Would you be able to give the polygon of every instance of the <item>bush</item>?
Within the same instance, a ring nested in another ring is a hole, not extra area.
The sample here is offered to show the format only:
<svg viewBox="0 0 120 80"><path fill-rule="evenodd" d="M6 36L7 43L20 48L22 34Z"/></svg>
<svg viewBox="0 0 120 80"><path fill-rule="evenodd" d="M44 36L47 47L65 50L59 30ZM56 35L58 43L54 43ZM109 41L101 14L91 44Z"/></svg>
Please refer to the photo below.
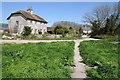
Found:
<svg viewBox="0 0 120 80"><path fill-rule="evenodd" d="M13 35L10 34L10 30L8 29L4 29L4 31L2 35L11 36Z"/></svg>
<svg viewBox="0 0 120 80"><path fill-rule="evenodd" d="M22 34L23 36L27 36L30 35L32 30L31 27L27 26L24 26L24 28Z"/></svg>
<svg viewBox="0 0 120 80"><path fill-rule="evenodd" d="M39 29L38 32L39 34L43 34L42 33Z"/></svg>
<svg viewBox="0 0 120 80"><path fill-rule="evenodd" d="M4 29L4 33L10 33L10 30L8 29Z"/></svg>
<svg viewBox="0 0 120 80"><path fill-rule="evenodd" d="M57 34L62 34L62 37L65 37L66 35L69 31L70 30L66 27L62 26L56 26L54 29L54 33Z"/></svg>
<svg viewBox="0 0 120 80"><path fill-rule="evenodd" d="M27 36L22 36L21 39L28 40L38 40L39 39L36 35L32 34L31 34Z"/></svg>
<svg viewBox="0 0 120 80"><path fill-rule="evenodd" d="M16 35L17 40L18 39L21 39L22 37L23 36Z"/></svg>

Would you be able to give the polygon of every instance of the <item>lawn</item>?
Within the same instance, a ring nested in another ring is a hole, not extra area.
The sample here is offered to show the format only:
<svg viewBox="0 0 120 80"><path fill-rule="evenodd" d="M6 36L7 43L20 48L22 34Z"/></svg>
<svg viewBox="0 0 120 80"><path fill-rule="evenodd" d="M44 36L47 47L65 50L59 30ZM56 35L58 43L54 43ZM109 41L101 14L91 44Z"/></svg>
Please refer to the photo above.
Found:
<svg viewBox="0 0 120 80"><path fill-rule="evenodd" d="M37 43L19 44L6 44L2 45L2 77L5 78L70 78L70 75L72 71L71 67L73 64L74 46L74 42L54 42L50 43Z"/></svg>
<svg viewBox="0 0 120 80"><path fill-rule="evenodd" d="M120 40L120 38L119 38L116 36L104 35L97 35L92 38L103 39L104 41L115 42L119 42Z"/></svg>
<svg viewBox="0 0 120 80"><path fill-rule="evenodd" d="M118 59L119 61L118 57L119 53L118 55L118 50L120 47L120 45L118 44L113 44L108 42L108 39L107 41L105 40L102 40L98 41L89 41L81 42L80 47L80 54L83 58L83 62L87 65L93 68L89 70L87 70L87 73L88 77L95 78L118 78L118 68L119 70L118 66L119 68L118 63L119 62Z"/></svg>

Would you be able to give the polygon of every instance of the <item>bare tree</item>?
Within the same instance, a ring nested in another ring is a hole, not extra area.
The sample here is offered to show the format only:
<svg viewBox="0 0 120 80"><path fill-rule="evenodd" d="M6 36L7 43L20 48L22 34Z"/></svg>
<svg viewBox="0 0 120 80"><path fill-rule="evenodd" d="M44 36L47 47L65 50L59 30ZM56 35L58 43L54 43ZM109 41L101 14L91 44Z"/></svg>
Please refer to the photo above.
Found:
<svg viewBox="0 0 120 80"><path fill-rule="evenodd" d="M95 20L94 16L90 13L85 13L83 17L84 18L83 22L90 23L90 22Z"/></svg>
<svg viewBox="0 0 120 80"><path fill-rule="evenodd" d="M112 14L119 14L120 17L120 1L112 7Z"/></svg>
<svg viewBox="0 0 120 80"><path fill-rule="evenodd" d="M97 7L94 9L94 14L96 18L96 19L98 22L100 27L104 27L105 26L105 22L108 17L109 17L110 13L110 7L108 5L105 5Z"/></svg>
<svg viewBox="0 0 120 80"><path fill-rule="evenodd" d="M101 5L103 6L98 6L94 8L92 13L87 13L83 16L85 20L85 22L89 22L90 23L94 21L97 21L100 27L104 27L105 26L105 22L106 20L109 16L111 12L110 7L111 6L105 5Z"/></svg>

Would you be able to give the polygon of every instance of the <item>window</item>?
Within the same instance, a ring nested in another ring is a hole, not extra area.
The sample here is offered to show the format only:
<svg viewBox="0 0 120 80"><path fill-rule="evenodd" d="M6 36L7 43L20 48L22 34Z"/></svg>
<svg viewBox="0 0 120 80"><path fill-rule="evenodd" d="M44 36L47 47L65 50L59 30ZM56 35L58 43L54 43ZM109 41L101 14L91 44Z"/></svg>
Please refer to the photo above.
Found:
<svg viewBox="0 0 120 80"><path fill-rule="evenodd" d="M42 32L42 29L39 30Z"/></svg>
<svg viewBox="0 0 120 80"><path fill-rule="evenodd" d="M40 22L37 22L37 24L40 24Z"/></svg>
<svg viewBox="0 0 120 80"><path fill-rule="evenodd" d="M44 28L44 33L46 31Z"/></svg>
<svg viewBox="0 0 120 80"><path fill-rule="evenodd" d="M19 25L19 21L16 21L16 25Z"/></svg>
<svg viewBox="0 0 120 80"><path fill-rule="evenodd" d="M18 32L19 22L20 21L16 21L15 24L13 32L16 33Z"/></svg>
<svg viewBox="0 0 120 80"><path fill-rule="evenodd" d="M16 27L19 27L19 21L16 21L15 24Z"/></svg>

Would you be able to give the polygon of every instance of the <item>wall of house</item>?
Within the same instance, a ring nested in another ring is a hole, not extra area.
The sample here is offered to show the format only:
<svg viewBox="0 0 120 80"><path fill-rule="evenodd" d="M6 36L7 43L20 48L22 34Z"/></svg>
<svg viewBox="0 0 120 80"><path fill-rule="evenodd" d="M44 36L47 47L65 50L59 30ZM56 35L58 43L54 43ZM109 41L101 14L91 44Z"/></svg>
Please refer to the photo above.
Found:
<svg viewBox="0 0 120 80"><path fill-rule="evenodd" d="M46 31L47 33L47 27L45 23L41 23L39 27L38 28L42 33L43 35Z"/></svg>
<svg viewBox="0 0 120 80"><path fill-rule="evenodd" d="M11 17L10 18L8 22L8 25L10 30L13 35L14 33L14 29L16 26L16 21L20 22L19 23L18 27L17 30L18 28L17 34L21 34L25 25L27 25L27 23L24 17L21 16L23 15L17 14L15 15L14 15Z"/></svg>
<svg viewBox="0 0 120 80"><path fill-rule="evenodd" d="M46 31L47 33L47 28L45 23L37 22L38 21L26 20L22 15L18 14L20 15L14 15L10 18L8 22L9 26L9 28L13 34L13 31L16 26L16 21L20 22L19 23L18 32L18 34L21 34L23 31L24 26L30 26L32 30L32 32L30 33L34 34L38 34L38 30L40 30L42 33L43 35Z"/></svg>
<svg viewBox="0 0 120 80"><path fill-rule="evenodd" d="M35 21L29 20L27 20L27 26L31 27L32 31L31 33L34 34L38 34L38 29Z"/></svg>
<svg viewBox="0 0 120 80"><path fill-rule="evenodd" d="M27 26L30 26L32 29L32 34L38 34L38 31L41 31L42 33L43 34L48 31L47 30L46 24L39 22L35 21L27 20Z"/></svg>

